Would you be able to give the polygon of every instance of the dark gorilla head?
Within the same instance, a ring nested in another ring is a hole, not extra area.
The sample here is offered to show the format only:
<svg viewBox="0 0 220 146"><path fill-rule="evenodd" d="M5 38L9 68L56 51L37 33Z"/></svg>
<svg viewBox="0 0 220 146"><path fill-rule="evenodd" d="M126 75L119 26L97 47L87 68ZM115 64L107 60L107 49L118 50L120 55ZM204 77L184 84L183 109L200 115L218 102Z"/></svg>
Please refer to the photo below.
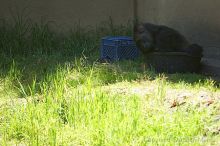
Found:
<svg viewBox="0 0 220 146"><path fill-rule="evenodd" d="M148 52L153 51L154 47L154 40L152 35L151 34L146 28L144 24L135 24L134 29L134 41L135 41L137 46L142 52L144 54Z"/></svg>

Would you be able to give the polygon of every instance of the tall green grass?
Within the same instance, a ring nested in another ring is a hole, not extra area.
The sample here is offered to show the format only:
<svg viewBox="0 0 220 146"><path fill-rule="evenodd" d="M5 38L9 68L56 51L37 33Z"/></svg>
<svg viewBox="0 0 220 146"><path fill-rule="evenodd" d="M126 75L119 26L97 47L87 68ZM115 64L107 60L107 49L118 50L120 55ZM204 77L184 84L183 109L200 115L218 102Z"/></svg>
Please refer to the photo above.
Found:
<svg viewBox="0 0 220 146"><path fill-rule="evenodd" d="M77 56L82 54L82 52L87 53L91 53L98 49L99 45L100 38L107 35L113 35L111 36L122 35L132 35L131 27L131 23L129 21L127 26L114 25L113 21L110 16L108 21L104 22L97 26L92 28L91 27L85 28L81 27L80 24L75 24L71 30L65 35L59 32L59 29L57 29L57 32L51 30L51 26L55 24L51 22L45 22L41 21L40 23L36 23L31 20L28 16L24 15L18 13L18 14L13 17L13 22L8 21L4 19L1 19L0 24L0 48L1 52L14 57L16 55L27 55L39 53L42 54L53 54L54 51L58 51L63 54L68 55L73 55Z"/></svg>
<svg viewBox="0 0 220 146"><path fill-rule="evenodd" d="M76 67L72 68L68 65L65 67L59 67L55 74L47 76L45 80L40 83L40 92L36 92L36 81L26 89L19 81L18 87L19 91L25 99L22 103L10 105L5 105L1 110L1 122L0 126L3 145L9 145L13 143L24 143L28 145L150 145L165 144L169 145L182 144L192 144L198 145L202 144L202 139L205 125L209 117L209 109L194 109L194 107L188 107L187 109L181 108L172 113L163 106L163 98L166 87L170 87L169 83L163 78L157 77L158 87L155 93L143 100L141 97L133 95L125 96L118 94L110 94L102 89L102 85L108 84L121 81L128 79L135 80L140 79L137 75L134 79L132 75L127 76L120 72L114 74L118 77L106 80L100 78L100 75L108 77L112 73L106 73L104 68L100 66L92 66L82 67L79 62L75 62ZM123 80L119 78L123 75ZM112 72L117 71L115 68Z"/></svg>

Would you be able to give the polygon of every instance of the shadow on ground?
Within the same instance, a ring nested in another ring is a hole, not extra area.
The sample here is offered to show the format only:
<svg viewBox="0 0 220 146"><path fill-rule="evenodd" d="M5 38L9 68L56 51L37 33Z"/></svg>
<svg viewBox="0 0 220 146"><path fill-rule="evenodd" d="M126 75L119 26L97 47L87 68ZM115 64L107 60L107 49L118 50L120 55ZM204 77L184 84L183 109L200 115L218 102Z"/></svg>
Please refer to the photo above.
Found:
<svg viewBox="0 0 220 146"><path fill-rule="evenodd" d="M101 79L104 84L112 84L123 81L146 80L154 80L159 77L165 77L168 82L174 83L178 83L182 82L188 84L193 84L191 85L199 84L201 85L206 84L207 80L211 80L211 77L201 75L197 74L159 74L149 70L145 68L141 59L133 61L121 61L110 64L104 64L97 62L98 56L99 58L98 52L98 48L91 53L84 55L80 54L76 55L70 52L68 53L64 53L60 51L55 52L49 55L47 54L34 54L27 56L18 56L10 57L6 55L1 55L0 74L1 78L5 78L8 77L12 78L13 83L15 86L19 86L20 82L25 89L31 86L33 82L37 83L38 92L40 92L40 88L39 85L46 80L48 76L56 76L57 70L68 65L73 68L77 66L75 66L76 61L83 60L87 62L86 67L90 67L95 65L94 69L101 70L97 75L100 81ZM219 86L219 82L213 82L218 86ZM18 82L17 78L19 80L19 84Z"/></svg>

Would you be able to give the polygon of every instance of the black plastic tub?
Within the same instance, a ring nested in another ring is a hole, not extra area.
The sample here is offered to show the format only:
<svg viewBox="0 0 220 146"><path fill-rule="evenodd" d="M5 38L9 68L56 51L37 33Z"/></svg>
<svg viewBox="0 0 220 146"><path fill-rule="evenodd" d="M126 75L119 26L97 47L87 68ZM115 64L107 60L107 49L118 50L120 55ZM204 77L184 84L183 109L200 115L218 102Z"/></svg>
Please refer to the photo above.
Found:
<svg viewBox="0 0 220 146"><path fill-rule="evenodd" d="M155 53L150 53L144 56L145 57L145 61L147 66L153 69L157 72L162 73L162 72L169 73L198 73L200 70L200 65L201 57L195 57L190 55L186 53L180 52L165 52L167 53L161 52L153 52Z"/></svg>

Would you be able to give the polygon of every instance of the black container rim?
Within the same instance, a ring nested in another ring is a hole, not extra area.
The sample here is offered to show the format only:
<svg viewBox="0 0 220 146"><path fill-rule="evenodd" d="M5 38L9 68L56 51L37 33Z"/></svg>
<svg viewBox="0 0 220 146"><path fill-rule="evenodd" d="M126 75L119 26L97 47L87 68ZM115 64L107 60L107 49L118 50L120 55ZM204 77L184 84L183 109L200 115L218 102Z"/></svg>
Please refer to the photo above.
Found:
<svg viewBox="0 0 220 146"><path fill-rule="evenodd" d="M161 56L185 56L195 58L200 58L200 56L193 56L187 53L183 52L151 52L153 53L149 53L144 56L148 56L152 55Z"/></svg>

